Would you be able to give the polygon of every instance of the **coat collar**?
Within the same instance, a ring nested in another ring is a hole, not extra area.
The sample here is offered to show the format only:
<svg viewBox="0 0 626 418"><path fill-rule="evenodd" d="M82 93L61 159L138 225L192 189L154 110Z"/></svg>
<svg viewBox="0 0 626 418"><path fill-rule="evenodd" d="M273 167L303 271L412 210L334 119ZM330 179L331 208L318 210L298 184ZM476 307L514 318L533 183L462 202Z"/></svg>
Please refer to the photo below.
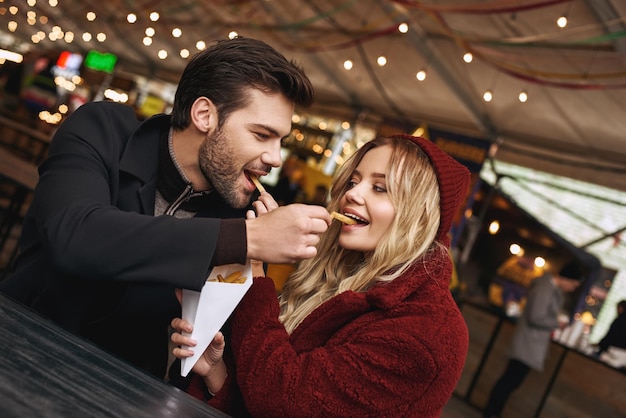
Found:
<svg viewBox="0 0 626 418"><path fill-rule="evenodd" d="M154 182L157 175L159 156L159 140L162 135L167 135L170 127L170 115L160 114L152 117L141 123L131 135L125 149L120 161L120 170L140 179L143 183Z"/></svg>
<svg viewBox="0 0 626 418"><path fill-rule="evenodd" d="M425 259L417 261L404 273L399 277L391 282L378 284L366 293L367 299L371 305L380 309L389 309L400 303L408 298L413 294L417 292L422 292L425 287L436 287L448 289L452 272L452 264L451 259L447 252L436 248L427 255Z"/></svg>
<svg viewBox="0 0 626 418"><path fill-rule="evenodd" d="M293 332L290 339L296 349L298 343L308 347L312 339L319 339L315 343L321 344L339 328L367 312L379 310L384 311L394 308L416 294L433 295L433 288L437 288L441 291L448 292L449 281L452 271L451 257L444 251L435 250L424 260L417 262L399 277L389 283L381 283L366 292L347 291L327 301L311 313ZM302 341L299 336L307 335Z"/></svg>

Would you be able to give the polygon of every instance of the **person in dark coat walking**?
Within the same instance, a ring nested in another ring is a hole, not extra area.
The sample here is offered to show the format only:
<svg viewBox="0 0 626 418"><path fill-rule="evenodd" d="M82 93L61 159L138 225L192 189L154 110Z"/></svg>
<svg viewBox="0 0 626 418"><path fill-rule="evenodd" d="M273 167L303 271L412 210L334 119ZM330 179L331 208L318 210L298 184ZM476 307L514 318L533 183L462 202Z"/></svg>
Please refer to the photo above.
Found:
<svg viewBox="0 0 626 418"><path fill-rule="evenodd" d="M609 329L603 338L598 342L598 349L593 355L599 356L611 347L626 349L626 300L622 300L617 305L617 316L611 324Z"/></svg>

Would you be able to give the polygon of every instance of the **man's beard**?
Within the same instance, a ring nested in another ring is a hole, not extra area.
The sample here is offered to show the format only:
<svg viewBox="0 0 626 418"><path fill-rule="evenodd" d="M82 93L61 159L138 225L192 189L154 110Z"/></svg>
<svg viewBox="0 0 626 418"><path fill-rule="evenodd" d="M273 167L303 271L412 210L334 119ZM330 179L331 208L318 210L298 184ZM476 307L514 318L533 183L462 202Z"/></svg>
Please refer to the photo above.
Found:
<svg viewBox="0 0 626 418"><path fill-rule="evenodd" d="M236 165L234 155L235 153L229 138L225 135L221 129L217 128L214 132L207 135L201 146L199 156L199 162L200 168L203 174L213 187L224 199L229 205L235 208L244 208L249 204L252 194L241 188L238 182L243 168Z"/></svg>

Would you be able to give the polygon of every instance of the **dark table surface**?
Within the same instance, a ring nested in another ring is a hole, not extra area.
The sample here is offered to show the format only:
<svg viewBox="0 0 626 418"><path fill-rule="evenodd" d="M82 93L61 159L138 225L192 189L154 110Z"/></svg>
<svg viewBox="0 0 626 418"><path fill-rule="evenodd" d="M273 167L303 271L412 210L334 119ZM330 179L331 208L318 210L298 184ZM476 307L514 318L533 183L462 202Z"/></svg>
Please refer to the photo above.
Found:
<svg viewBox="0 0 626 418"><path fill-rule="evenodd" d="M228 417L222 413L172 386L105 352L91 343L64 330L35 313L0 294L0 417L133 417Z"/></svg>

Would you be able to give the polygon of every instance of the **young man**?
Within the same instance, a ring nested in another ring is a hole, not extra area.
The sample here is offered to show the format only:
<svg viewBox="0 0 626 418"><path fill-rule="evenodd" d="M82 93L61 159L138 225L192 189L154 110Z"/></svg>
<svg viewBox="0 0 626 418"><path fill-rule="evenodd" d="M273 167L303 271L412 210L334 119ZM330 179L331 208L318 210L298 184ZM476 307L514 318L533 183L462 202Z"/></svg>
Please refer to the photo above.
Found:
<svg viewBox="0 0 626 418"><path fill-rule="evenodd" d="M281 207L261 217L244 219L255 189L250 176L262 176L281 164L280 143L291 131L291 118L295 105L309 106L313 99L313 87L302 70L264 42L241 38L219 42L193 57L181 76L171 115L158 115L140 124L132 108L109 102L90 103L81 107L60 126L50 146L49 155L40 168L40 180L25 220L15 272L0 284L1 291L30 306L47 317L158 376L164 376L167 359L167 324L181 312L173 288L201 289L212 267L254 259L280 264L314 256L319 235L327 229L331 217L323 207L299 205ZM125 324L121 343L119 323ZM261 195L261 201L274 199Z"/></svg>

